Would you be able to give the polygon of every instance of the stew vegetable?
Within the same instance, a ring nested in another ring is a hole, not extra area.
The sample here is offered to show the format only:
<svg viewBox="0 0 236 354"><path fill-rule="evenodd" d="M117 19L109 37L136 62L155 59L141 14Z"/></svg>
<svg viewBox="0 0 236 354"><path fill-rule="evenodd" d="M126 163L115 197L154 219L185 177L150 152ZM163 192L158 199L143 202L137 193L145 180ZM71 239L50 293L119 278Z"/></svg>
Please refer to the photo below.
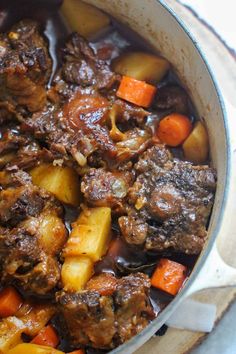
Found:
<svg viewBox="0 0 236 354"><path fill-rule="evenodd" d="M41 0L33 5L30 0L2 1L0 29L0 218L0 353L18 354L23 353L47 354L67 353L81 354L104 353L124 343L141 331L159 314L182 288L187 280L207 238L207 226L214 200L216 185L216 172L210 165L208 134L202 118L198 116L187 90L182 86L169 61L151 48L144 40L100 10L79 0Z"/></svg>

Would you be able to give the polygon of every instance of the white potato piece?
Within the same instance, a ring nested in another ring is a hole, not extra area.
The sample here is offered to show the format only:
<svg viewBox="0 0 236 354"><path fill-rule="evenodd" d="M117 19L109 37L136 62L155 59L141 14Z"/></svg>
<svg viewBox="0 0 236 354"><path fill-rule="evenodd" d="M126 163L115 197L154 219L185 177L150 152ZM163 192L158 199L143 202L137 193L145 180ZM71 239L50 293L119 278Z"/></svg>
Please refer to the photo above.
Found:
<svg viewBox="0 0 236 354"><path fill-rule="evenodd" d="M149 82L159 82L166 74L170 67L170 63L166 59L159 56L147 53L141 52L129 52L124 54L113 60L112 68L115 72L121 75L129 76L138 80Z"/></svg>
<svg viewBox="0 0 236 354"><path fill-rule="evenodd" d="M23 344L19 344L15 347L11 349L8 353L9 354L65 354L63 352L48 346L32 344L33 343L21 343Z"/></svg>
<svg viewBox="0 0 236 354"><path fill-rule="evenodd" d="M183 149L185 158L190 161L196 164L200 164L205 163L208 157L209 147L209 141L207 131L203 123L199 121L198 121L190 134L183 144Z"/></svg>
<svg viewBox="0 0 236 354"><path fill-rule="evenodd" d="M61 10L62 14L70 28L86 38L90 38L95 36L95 35L103 30L110 25L110 18L104 13L95 7L91 5L87 4L82 1L78 0L64 0Z"/></svg>
<svg viewBox="0 0 236 354"><path fill-rule="evenodd" d="M66 244L64 251L64 257L72 256L76 256L85 255L91 258L95 262L99 260L106 253L110 239L111 231L111 209L107 207L99 207L95 208L90 208L86 209L82 212L77 220L73 225L72 231Z"/></svg>
<svg viewBox="0 0 236 354"><path fill-rule="evenodd" d="M88 257L84 256L79 256L75 257L67 257L62 267L61 274L62 283L65 290L70 291L79 291L83 289L88 280L92 277L93 273L93 264L92 260Z"/></svg>
<svg viewBox="0 0 236 354"><path fill-rule="evenodd" d="M45 189L53 194L61 201L67 204L70 204L74 206L78 206L80 201L80 187L79 178L74 169L66 166L55 166L52 164L41 164L30 171L32 178L33 183L38 186Z"/></svg>

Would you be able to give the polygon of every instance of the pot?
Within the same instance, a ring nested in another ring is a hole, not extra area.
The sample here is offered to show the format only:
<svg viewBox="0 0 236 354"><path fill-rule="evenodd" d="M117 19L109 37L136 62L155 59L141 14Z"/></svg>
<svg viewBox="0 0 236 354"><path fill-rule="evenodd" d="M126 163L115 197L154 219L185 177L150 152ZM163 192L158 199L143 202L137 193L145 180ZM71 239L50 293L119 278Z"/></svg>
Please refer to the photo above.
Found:
<svg viewBox="0 0 236 354"><path fill-rule="evenodd" d="M217 170L218 182L215 201L208 231L209 237L189 279L182 290L176 297L159 315L150 325L128 342L112 351L113 354L123 353L127 354L132 353L149 339L168 319L178 307L181 302L195 292L206 288L232 286L236 286L236 257L232 257L236 244L236 205L235 201L236 191L236 139L235 135L236 127L236 109L227 102L223 101L216 82L204 56L189 31L178 18L178 17L164 2L155 0L147 0L143 1L137 0L84 0L107 12L121 22L128 26L140 35L173 64L174 68L187 90L197 109L199 116L205 121L209 134L212 163ZM226 264L229 260L235 259L235 264Z"/></svg>

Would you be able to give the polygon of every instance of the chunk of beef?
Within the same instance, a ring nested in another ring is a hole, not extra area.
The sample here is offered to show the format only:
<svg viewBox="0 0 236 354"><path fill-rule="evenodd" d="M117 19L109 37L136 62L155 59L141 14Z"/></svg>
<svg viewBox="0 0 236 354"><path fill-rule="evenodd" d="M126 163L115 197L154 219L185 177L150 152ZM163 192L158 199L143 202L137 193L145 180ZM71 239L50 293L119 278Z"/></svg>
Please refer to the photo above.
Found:
<svg viewBox="0 0 236 354"><path fill-rule="evenodd" d="M20 221L24 219L28 216L37 216L42 210L44 206L44 200L40 193L39 189L31 185L25 185L25 186L10 188L5 189L0 192L0 224L7 226L14 226Z"/></svg>
<svg viewBox="0 0 236 354"><path fill-rule="evenodd" d="M121 122L127 122L131 121L131 120L139 123L143 123L145 119L150 113L142 108L130 103L112 96L113 97L109 97L114 103L113 108L115 109L116 113L118 119L117 120Z"/></svg>
<svg viewBox="0 0 236 354"><path fill-rule="evenodd" d="M161 87L157 92L155 104L155 106L160 110L171 111L183 114L187 114L189 110L188 102L188 98L187 94L184 89L179 86L175 85L168 85Z"/></svg>
<svg viewBox="0 0 236 354"><path fill-rule="evenodd" d="M75 345L91 345L98 348L109 348L112 342L113 337L116 331L115 326L115 317L113 307L112 297L102 296L97 292L93 291L84 291L79 293L70 293L62 292L57 295L57 300L59 304L59 308L63 315L67 324L71 344Z"/></svg>
<svg viewBox="0 0 236 354"><path fill-rule="evenodd" d="M0 224L8 227L16 225L23 220L29 217L36 217L46 208L58 207L58 203L52 195L36 186L32 185L31 177L25 172L21 171L16 168L16 169L11 172L4 171L0 173L0 185L2 189L0 192Z"/></svg>
<svg viewBox="0 0 236 354"><path fill-rule="evenodd" d="M47 254L41 248L35 235L31 234L22 227L19 226L10 230L8 229L2 230L0 237L0 262L1 266L0 275L0 279L2 284L14 281L25 290L35 294L44 295L51 291L57 284L60 278L60 269L58 261L53 257Z"/></svg>
<svg viewBox="0 0 236 354"><path fill-rule="evenodd" d="M57 155L51 152L45 148L41 148L39 144L33 137L28 134L25 134L21 132L18 126L16 126L12 129L7 129L0 140L0 169L5 168L10 169L14 166L18 166L18 168L23 169L28 169L33 167L40 162L50 162L57 158Z"/></svg>
<svg viewBox="0 0 236 354"><path fill-rule="evenodd" d="M46 102L46 92L45 85L49 79L51 68L51 61L49 57L46 43L39 33L38 23L28 20L24 20L13 26L9 33L2 35L0 39L0 101L8 101L14 106L21 105L27 108L30 112L34 112L43 108Z"/></svg>
<svg viewBox="0 0 236 354"><path fill-rule="evenodd" d="M103 169L90 169L88 173L83 177L81 185L81 190L86 200L90 205L95 206L105 206L110 207L116 211L120 212L123 208L123 201L126 196L127 195L131 177L130 175L119 172L110 172Z"/></svg>
<svg viewBox="0 0 236 354"><path fill-rule="evenodd" d="M90 136L86 135L80 130L75 131L69 127L67 122L64 121L62 110L54 108L56 109L47 109L44 111L33 115L32 119L26 120L22 129L26 131L31 131L35 137L37 139L43 142L47 145L50 152L55 159L63 159L65 163L74 159L79 165L81 164L80 157L82 154L82 164L84 160L86 164L86 157L90 155L96 148L95 140L90 138Z"/></svg>
<svg viewBox="0 0 236 354"><path fill-rule="evenodd" d="M85 39L80 36L76 33L73 33L64 50L64 57L65 61L62 68L62 76L66 82L86 87L87 86L94 86L98 89L110 88L118 78L110 69L108 65L102 61L97 58L93 50L89 45Z"/></svg>
<svg viewBox="0 0 236 354"><path fill-rule="evenodd" d="M5 170L0 173L0 184L2 189L0 193L0 224L5 227L1 227L0 244L0 281L6 283L14 281L25 290L34 293L44 295L51 291L57 284L60 278L60 264L55 256L56 252L52 252L47 248L42 234L47 226L44 221L53 220L45 218L47 215L60 218L62 215L62 208L59 202L53 196L37 187L32 185L31 178L27 173L16 168L10 173ZM57 233L57 238L61 236L59 229L55 229ZM57 242L59 246L64 246Z"/></svg>
<svg viewBox="0 0 236 354"><path fill-rule="evenodd" d="M134 274L131 274L125 277L121 278L118 284L116 292L114 296L114 300L116 311L116 322L117 328L116 339L118 342L120 344L125 342L135 335L143 330L148 324L150 319L153 319L153 312L148 297L150 285L150 280L148 276L142 273L138 273Z"/></svg>
<svg viewBox="0 0 236 354"><path fill-rule="evenodd" d="M36 166L40 163L45 162L51 162L56 159L57 159L57 154L56 154L45 148L41 148L38 143L32 140L29 144L26 145L21 147L12 158L5 166L7 170L9 170L16 165L19 169L28 170Z"/></svg>
<svg viewBox="0 0 236 354"><path fill-rule="evenodd" d="M97 348L104 348L108 349L123 343L139 332L148 325L149 320L153 318L153 312L149 302L148 293L149 293L150 283L149 277L141 273L136 273L118 280L117 289L112 296L101 296L98 292L91 290L87 290L77 293L61 292L57 294L57 301L61 312L66 322L71 343L75 346L82 345L88 345Z"/></svg>
<svg viewBox="0 0 236 354"><path fill-rule="evenodd" d="M140 218L140 216L136 213L132 211L132 214L130 211L129 216L121 216L119 219L119 225L123 235L128 243L130 244L137 245L142 245L145 243L148 233L148 225L145 221L145 219Z"/></svg>
<svg viewBox="0 0 236 354"><path fill-rule="evenodd" d="M124 216L119 219L119 224L123 235L127 242L131 244L142 245L148 250L162 251L169 249L190 254L198 254L201 250L204 244L206 237L206 224L209 217L214 199L214 195L216 184L216 178L214 170L207 166L193 166L191 163L173 159L168 151L163 145L153 147L145 152L140 158L135 167L138 176L134 184L129 191L129 197L130 207L128 211L128 216Z"/></svg>

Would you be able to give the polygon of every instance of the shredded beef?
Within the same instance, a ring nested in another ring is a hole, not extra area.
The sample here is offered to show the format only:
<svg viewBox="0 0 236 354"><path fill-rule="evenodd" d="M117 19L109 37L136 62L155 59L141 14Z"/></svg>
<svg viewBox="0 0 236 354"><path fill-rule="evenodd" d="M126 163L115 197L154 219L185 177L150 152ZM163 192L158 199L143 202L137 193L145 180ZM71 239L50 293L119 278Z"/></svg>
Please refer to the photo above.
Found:
<svg viewBox="0 0 236 354"><path fill-rule="evenodd" d="M206 224L212 208L216 183L215 171L207 166L194 166L188 162L181 161L177 159L172 159L169 152L162 144L151 148L144 153L134 167L138 175L137 179L129 191L129 202L131 207L128 210L128 216L124 216L119 219L121 231L126 241L131 244L142 245L148 250L153 250L161 252L169 248L173 250L190 254L198 254L201 250L206 239Z"/></svg>
<svg viewBox="0 0 236 354"><path fill-rule="evenodd" d="M104 348L108 349L123 343L139 332L148 325L149 321L153 318L153 313L148 296L150 285L150 280L145 274L137 273L118 279L117 289L112 296L101 296L98 292L91 290L86 290L76 293L72 293L63 291L57 294L57 300L61 314L64 316L68 329L71 343L75 346L80 344L85 345L89 345L95 348Z"/></svg>

